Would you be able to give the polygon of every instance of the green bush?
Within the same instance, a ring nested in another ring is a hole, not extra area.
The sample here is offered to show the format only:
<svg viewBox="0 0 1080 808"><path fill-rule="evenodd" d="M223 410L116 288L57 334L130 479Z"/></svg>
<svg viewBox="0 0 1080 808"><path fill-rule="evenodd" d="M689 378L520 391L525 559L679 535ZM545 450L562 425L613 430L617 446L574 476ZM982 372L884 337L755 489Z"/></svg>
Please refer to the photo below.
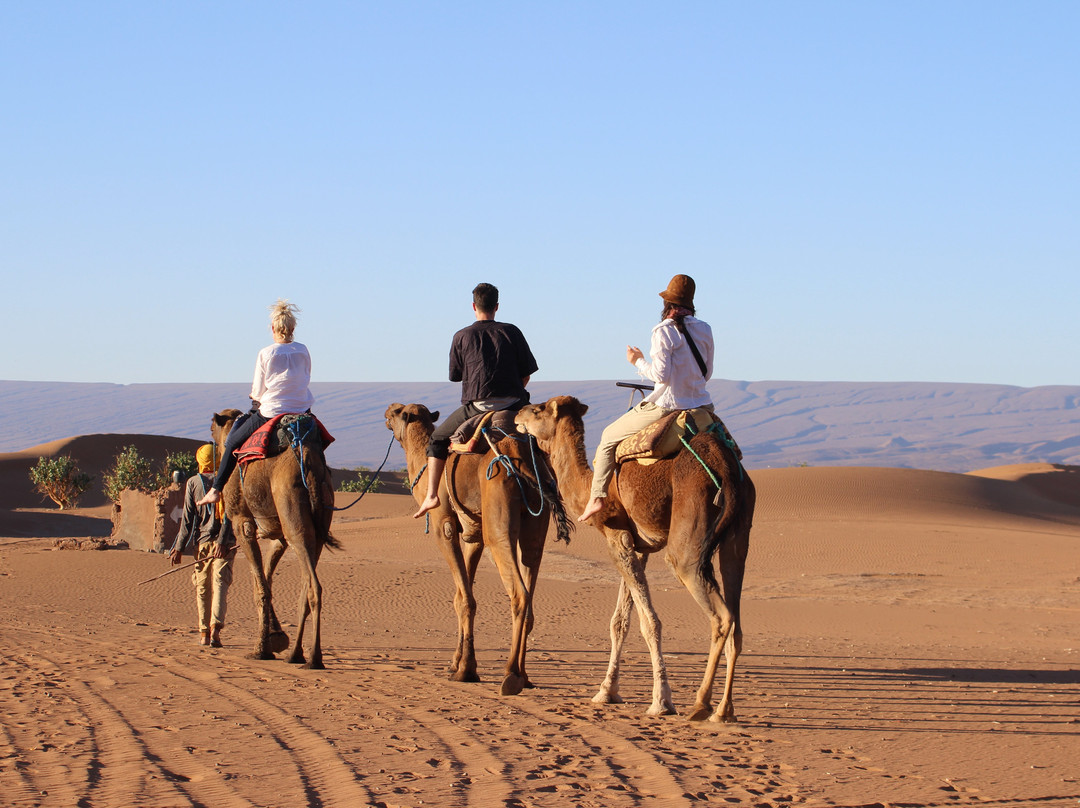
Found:
<svg viewBox="0 0 1080 808"><path fill-rule="evenodd" d="M355 469L349 470L357 473L357 477L352 479L348 479L341 482L338 488L339 491L349 493L360 493L365 491L376 492L382 484L382 480L370 474L370 469L362 466ZM370 488L367 487L370 481Z"/></svg>
<svg viewBox="0 0 1080 808"><path fill-rule="evenodd" d="M103 474L103 486L106 496L114 503L119 504L121 491L129 489L151 492L163 486L161 475L152 469L150 461L140 456L135 446L127 446L117 455L112 470Z"/></svg>
<svg viewBox="0 0 1080 808"><path fill-rule="evenodd" d="M36 491L49 498L62 509L74 507L80 497L88 488L92 480L92 476L79 471L76 462L69 456L65 455L53 458L39 457L38 464L29 471L30 480L34 483Z"/></svg>
<svg viewBox="0 0 1080 808"><path fill-rule="evenodd" d="M180 480L181 486L198 471L197 462L193 453L189 452L167 453L164 465L164 471L160 488L171 483L174 472L180 472Z"/></svg>

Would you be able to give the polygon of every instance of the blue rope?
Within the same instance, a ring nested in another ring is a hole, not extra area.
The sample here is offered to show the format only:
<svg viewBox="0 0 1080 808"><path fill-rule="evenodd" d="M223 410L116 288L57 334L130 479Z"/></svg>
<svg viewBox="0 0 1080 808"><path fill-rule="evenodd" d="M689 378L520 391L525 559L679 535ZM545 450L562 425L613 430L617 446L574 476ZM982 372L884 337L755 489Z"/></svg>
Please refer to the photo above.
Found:
<svg viewBox="0 0 1080 808"><path fill-rule="evenodd" d="M529 443L531 451L533 468L538 490L540 494L539 510L534 511L529 503L527 494L521 476L515 471L511 458L495 449L495 443L489 440L495 455L489 463L486 473L486 478L490 480L494 475L494 468L496 464L501 465L508 477L514 479L518 486L524 503L529 514L535 517L543 513L545 503L543 489L539 482L540 478L537 465L533 441L530 439ZM504 436L518 439L516 435L511 435L500 428L499 430ZM486 437L489 429L485 426L481 431Z"/></svg>

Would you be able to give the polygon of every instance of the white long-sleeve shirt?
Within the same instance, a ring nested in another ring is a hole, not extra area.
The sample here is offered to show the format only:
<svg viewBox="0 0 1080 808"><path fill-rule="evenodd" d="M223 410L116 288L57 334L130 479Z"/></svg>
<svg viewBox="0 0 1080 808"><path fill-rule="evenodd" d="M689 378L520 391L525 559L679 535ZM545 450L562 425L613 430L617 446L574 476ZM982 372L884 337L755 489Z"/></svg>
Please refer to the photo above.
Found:
<svg viewBox="0 0 1080 808"><path fill-rule="evenodd" d="M711 404L711 398L706 389L706 383L713 373L714 344L711 328L708 323L688 315L683 321L705 363L707 372L704 376L684 336L679 332L673 320L665 319L652 329L649 361L641 358L634 364L640 377L655 383L655 389L644 399L666 410L688 409Z"/></svg>
<svg viewBox="0 0 1080 808"><path fill-rule="evenodd" d="M261 350L257 358L251 394L251 398L260 403L259 410L262 415L268 418L285 413L299 413L307 411L314 403L314 398L309 389L311 369L311 358L305 345L295 342L285 343L275 343Z"/></svg>

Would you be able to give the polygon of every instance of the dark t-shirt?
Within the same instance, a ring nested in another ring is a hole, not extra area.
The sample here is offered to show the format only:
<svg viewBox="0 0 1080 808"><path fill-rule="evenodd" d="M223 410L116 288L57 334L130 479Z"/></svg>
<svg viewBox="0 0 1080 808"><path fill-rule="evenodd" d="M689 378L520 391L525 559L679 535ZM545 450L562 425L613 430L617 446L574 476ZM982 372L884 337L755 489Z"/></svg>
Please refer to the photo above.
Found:
<svg viewBox="0 0 1080 808"><path fill-rule="evenodd" d="M512 324L488 320L479 320L454 334L450 355L449 380L462 382L462 403L491 398L514 396L527 401L528 395L522 383L522 379L535 373L538 368L528 344L520 330Z"/></svg>

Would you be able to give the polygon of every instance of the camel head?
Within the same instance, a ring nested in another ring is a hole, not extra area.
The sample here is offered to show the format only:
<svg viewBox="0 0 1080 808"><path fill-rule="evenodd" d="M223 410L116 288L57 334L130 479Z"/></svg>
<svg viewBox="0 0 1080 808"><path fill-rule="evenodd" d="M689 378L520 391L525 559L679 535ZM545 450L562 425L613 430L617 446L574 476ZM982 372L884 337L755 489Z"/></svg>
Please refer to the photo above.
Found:
<svg viewBox="0 0 1080 808"><path fill-rule="evenodd" d="M217 448L218 457L219 461L224 448L225 440L235 421L242 413L239 409L226 409L213 415L211 421L211 432L214 443Z"/></svg>
<svg viewBox="0 0 1080 808"><path fill-rule="evenodd" d="M439 418L439 411L430 412L426 406L419 404L413 404L403 405L399 403L391 403L385 413L386 425L400 444L404 446L405 428L408 424L416 422L421 424L426 435L430 435L434 428L434 424Z"/></svg>
<svg viewBox="0 0 1080 808"><path fill-rule="evenodd" d="M561 420L569 419L577 428L583 428L583 418L589 407L572 396L557 396L539 405L528 405L520 409L515 418L518 431L535 436L543 450L548 451L555 437L558 424Z"/></svg>

